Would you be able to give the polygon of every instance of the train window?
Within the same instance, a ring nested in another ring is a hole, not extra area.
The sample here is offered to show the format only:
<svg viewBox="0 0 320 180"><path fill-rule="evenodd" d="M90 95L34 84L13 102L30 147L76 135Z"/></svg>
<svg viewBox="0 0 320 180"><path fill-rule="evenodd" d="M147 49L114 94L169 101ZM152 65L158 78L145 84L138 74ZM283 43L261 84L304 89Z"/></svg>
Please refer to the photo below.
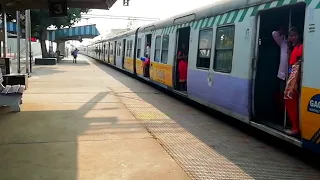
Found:
<svg viewBox="0 0 320 180"><path fill-rule="evenodd" d="M164 35L162 38L162 43L161 58L161 63L167 64L168 59L168 55L169 41L169 35Z"/></svg>
<svg viewBox="0 0 320 180"><path fill-rule="evenodd" d="M129 57L129 41L127 41L126 46L126 57Z"/></svg>
<svg viewBox="0 0 320 180"><path fill-rule="evenodd" d="M140 58L141 52L141 38L138 38L137 45L137 52L136 57L139 58Z"/></svg>
<svg viewBox="0 0 320 180"><path fill-rule="evenodd" d="M132 55L132 50L133 44L133 40L130 40L129 54L129 57L133 56Z"/></svg>
<svg viewBox="0 0 320 180"><path fill-rule="evenodd" d="M213 33L212 29L202 29L204 30L200 30L199 34L198 51L197 64L197 68L209 69L210 65L211 53L212 47L212 43Z"/></svg>
<svg viewBox="0 0 320 180"><path fill-rule="evenodd" d="M122 48L122 44L123 43L119 42L119 56L121 56Z"/></svg>
<svg viewBox="0 0 320 180"><path fill-rule="evenodd" d="M121 54L121 42L118 42L117 55L118 56L122 55Z"/></svg>
<svg viewBox="0 0 320 180"><path fill-rule="evenodd" d="M157 36L156 38L155 45L155 52L154 61L156 62L160 62L161 55L160 57L161 51L161 36Z"/></svg>
<svg viewBox="0 0 320 180"><path fill-rule="evenodd" d="M116 56L120 56L118 55L119 49L119 43L116 43Z"/></svg>
<svg viewBox="0 0 320 180"><path fill-rule="evenodd" d="M110 47L110 55L113 55L113 44L111 42Z"/></svg>
<svg viewBox="0 0 320 180"><path fill-rule="evenodd" d="M217 30L216 38L215 57L213 69L219 72L230 73L232 68L233 51L234 43L235 27L233 26L226 26L224 27L219 27Z"/></svg>

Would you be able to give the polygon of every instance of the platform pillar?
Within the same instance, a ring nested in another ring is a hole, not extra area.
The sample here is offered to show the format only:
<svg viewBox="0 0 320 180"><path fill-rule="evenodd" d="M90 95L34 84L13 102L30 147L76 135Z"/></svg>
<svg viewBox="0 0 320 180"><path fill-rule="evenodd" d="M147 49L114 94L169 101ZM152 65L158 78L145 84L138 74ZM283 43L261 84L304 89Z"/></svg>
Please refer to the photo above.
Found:
<svg viewBox="0 0 320 180"><path fill-rule="evenodd" d="M60 52L62 55L62 52L65 57L66 55L66 53L65 46L66 48L65 41L61 41L63 42L58 42L57 44L57 48Z"/></svg>
<svg viewBox="0 0 320 180"><path fill-rule="evenodd" d="M5 13L4 9L2 9L2 32L1 34L2 38L1 36L2 46L2 57L6 57L7 55L7 22L6 11Z"/></svg>

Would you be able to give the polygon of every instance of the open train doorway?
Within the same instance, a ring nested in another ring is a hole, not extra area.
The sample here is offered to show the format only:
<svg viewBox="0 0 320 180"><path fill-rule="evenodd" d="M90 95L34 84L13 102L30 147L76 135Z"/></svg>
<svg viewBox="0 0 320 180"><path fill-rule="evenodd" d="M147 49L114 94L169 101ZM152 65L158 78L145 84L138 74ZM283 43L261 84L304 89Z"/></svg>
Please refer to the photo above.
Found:
<svg viewBox="0 0 320 180"><path fill-rule="evenodd" d="M175 55L173 66L174 89L186 94L187 92L187 69L189 48L190 34L190 27L185 27L177 30L176 52L176 57Z"/></svg>
<svg viewBox="0 0 320 180"><path fill-rule="evenodd" d="M114 50L113 54L114 52L113 56L114 55L113 59L114 59L113 64L114 66L117 58L117 50L118 52L117 48L117 44L118 46L117 41L115 41L114 44Z"/></svg>
<svg viewBox="0 0 320 180"><path fill-rule="evenodd" d="M150 57L151 46L152 36L152 34L147 34L145 40L145 56L147 53Z"/></svg>
<svg viewBox="0 0 320 180"><path fill-rule="evenodd" d="M288 66L288 59L290 56L290 51L287 51L288 44L287 43L289 30L293 27L298 28L300 37L303 38L305 15L305 11L306 7L305 3L300 3L295 5L274 9L264 11L260 12L259 20L259 25L257 45L257 51L256 58L257 56L256 68L254 72L253 102L254 106L254 120L260 123L281 131L283 131L290 128L291 124L289 122L288 115L284 99L284 90L286 85Z"/></svg>
<svg viewBox="0 0 320 180"><path fill-rule="evenodd" d="M148 59L147 63L146 61L143 69L143 76L149 78L150 78L150 61L149 61L151 57L150 58L151 54L151 48L152 34L147 34L145 40L145 49L144 53L145 52L144 56Z"/></svg>
<svg viewBox="0 0 320 180"><path fill-rule="evenodd" d="M123 39L123 43L122 54L122 69L124 69L124 65L126 53L126 39Z"/></svg>
<svg viewBox="0 0 320 180"><path fill-rule="evenodd" d="M107 42L107 61L109 64L110 60L110 49L111 43L109 42Z"/></svg>
<svg viewBox="0 0 320 180"><path fill-rule="evenodd" d="M103 43L103 61L105 61L106 57L106 43Z"/></svg>

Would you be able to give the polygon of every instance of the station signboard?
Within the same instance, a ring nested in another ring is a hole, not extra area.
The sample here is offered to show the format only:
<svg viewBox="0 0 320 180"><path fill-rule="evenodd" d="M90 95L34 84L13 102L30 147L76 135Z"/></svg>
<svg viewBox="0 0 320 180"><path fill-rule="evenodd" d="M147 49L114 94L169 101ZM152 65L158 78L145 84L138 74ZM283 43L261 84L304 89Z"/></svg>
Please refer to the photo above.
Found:
<svg viewBox="0 0 320 180"><path fill-rule="evenodd" d="M62 17L67 16L67 0L48 0L49 9L49 13L51 17Z"/></svg>

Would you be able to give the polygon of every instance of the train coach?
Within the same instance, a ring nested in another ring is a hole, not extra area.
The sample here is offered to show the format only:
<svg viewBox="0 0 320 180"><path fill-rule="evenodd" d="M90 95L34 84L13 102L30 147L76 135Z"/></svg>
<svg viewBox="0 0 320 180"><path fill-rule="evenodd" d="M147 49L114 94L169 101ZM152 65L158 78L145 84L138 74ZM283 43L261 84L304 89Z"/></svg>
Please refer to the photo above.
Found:
<svg viewBox="0 0 320 180"><path fill-rule="evenodd" d="M320 19L320 0L225 0L198 9L180 14L168 19L138 28L114 37L97 42L85 47L79 47L80 53L104 62L137 76L185 97L242 121L250 125L303 148L308 148L320 153L320 81L317 77L320 66L320 62L316 54L320 41L319 23ZM291 124L289 120L285 109L279 112L279 99L277 95L279 90L279 80L277 76L279 68L281 51L271 34L282 27L288 31L292 26L300 31L300 38L303 44L303 52L300 75L299 108L299 125L300 133L294 135L286 133L286 129L290 129ZM188 57L188 64L186 89L182 89L179 80L178 52L184 44ZM147 67L143 67L143 58L147 53L150 58L150 63Z"/></svg>

